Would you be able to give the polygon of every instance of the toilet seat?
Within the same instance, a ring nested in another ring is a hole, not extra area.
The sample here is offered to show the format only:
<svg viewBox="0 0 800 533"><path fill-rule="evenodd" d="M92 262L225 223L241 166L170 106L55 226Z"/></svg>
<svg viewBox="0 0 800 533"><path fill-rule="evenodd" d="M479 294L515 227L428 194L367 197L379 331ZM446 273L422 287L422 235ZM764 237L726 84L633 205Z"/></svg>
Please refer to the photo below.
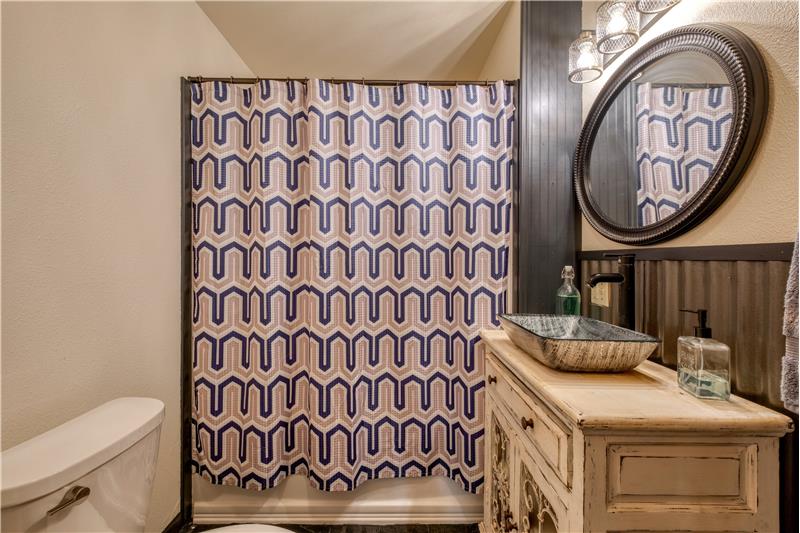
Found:
<svg viewBox="0 0 800 533"><path fill-rule="evenodd" d="M292 533L290 530L275 526L263 524L236 524L238 525L226 526L209 530L210 531L220 533L231 533L235 532L242 533Z"/></svg>

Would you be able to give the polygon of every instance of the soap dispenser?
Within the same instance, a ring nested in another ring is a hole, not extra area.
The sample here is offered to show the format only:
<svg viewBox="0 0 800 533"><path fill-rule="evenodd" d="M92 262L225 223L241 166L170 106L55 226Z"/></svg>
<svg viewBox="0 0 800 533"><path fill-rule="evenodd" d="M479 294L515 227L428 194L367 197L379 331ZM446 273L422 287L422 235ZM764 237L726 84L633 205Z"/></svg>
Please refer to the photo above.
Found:
<svg viewBox="0 0 800 533"><path fill-rule="evenodd" d="M708 315L707 309L687 310L680 311L697 314L697 324L694 328L694 336L683 336L678 338L678 385L698 398L709 399L728 400L730 396L730 350L727 345L711 338L712 332L707 323Z"/></svg>

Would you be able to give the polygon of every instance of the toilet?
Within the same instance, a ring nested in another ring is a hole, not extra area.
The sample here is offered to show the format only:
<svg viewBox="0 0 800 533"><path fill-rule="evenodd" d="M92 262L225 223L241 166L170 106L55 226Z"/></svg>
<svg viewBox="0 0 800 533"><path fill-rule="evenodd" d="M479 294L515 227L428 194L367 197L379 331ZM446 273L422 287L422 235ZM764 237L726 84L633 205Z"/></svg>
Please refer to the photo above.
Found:
<svg viewBox="0 0 800 533"><path fill-rule="evenodd" d="M130 398L115 399L34 438L2 452L2 508L0 518L4 532L122 532L143 531L156 469L160 429L164 416L164 404L155 398ZM243 524L213 529L217 532L273 533L290 531L274 526L255 524Z"/></svg>

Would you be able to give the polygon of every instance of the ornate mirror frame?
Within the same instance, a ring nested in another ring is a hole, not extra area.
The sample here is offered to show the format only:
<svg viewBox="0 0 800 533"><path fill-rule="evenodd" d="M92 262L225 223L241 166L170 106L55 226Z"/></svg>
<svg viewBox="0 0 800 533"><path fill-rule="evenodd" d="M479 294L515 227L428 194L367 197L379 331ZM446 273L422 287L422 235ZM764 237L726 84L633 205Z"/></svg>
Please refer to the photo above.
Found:
<svg viewBox="0 0 800 533"><path fill-rule="evenodd" d="M589 112L579 137L573 163L574 184L581 210L591 225L604 236L617 242L632 245L646 245L670 239L691 229L711 214L728 196L744 173L757 147L767 115L769 84L764 61L755 46L745 34L729 26L714 24L686 26L672 30L646 44L625 62L604 85ZM603 216L592 196L589 169L593 144L603 118L619 93L636 74L651 64L671 54L689 51L702 53L714 59L726 74L731 87L734 115L729 137L722 155L713 172L699 191L677 212L656 223L639 228L622 226Z"/></svg>

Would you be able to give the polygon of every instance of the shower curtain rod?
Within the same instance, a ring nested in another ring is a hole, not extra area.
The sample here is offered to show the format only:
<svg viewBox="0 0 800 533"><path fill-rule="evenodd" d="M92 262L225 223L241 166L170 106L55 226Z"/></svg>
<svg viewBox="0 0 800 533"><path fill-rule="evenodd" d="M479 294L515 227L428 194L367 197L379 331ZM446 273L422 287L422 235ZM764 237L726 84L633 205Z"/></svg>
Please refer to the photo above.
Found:
<svg viewBox="0 0 800 533"><path fill-rule="evenodd" d="M440 86L477 85L487 85L497 82L494 80L389 80L330 78L321 78L322 81L326 81L332 83L349 83L364 84L386 86L392 86L411 83ZM286 82L293 81L307 83L310 78L272 77L241 78L235 77L219 77L187 76L187 81L191 83L207 81L225 81L236 84L250 84L257 83L263 80L286 81ZM514 85L518 84L519 80L516 79L512 80L502 80L504 84Z"/></svg>
<svg viewBox="0 0 800 533"><path fill-rule="evenodd" d="M699 89L702 88L714 88L729 87L729 85L724 83L672 83L665 82L661 83L650 83L651 87L658 88L667 88L671 87L688 88L690 89L695 88ZM634 84L639 85L644 85L645 83L634 82Z"/></svg>

